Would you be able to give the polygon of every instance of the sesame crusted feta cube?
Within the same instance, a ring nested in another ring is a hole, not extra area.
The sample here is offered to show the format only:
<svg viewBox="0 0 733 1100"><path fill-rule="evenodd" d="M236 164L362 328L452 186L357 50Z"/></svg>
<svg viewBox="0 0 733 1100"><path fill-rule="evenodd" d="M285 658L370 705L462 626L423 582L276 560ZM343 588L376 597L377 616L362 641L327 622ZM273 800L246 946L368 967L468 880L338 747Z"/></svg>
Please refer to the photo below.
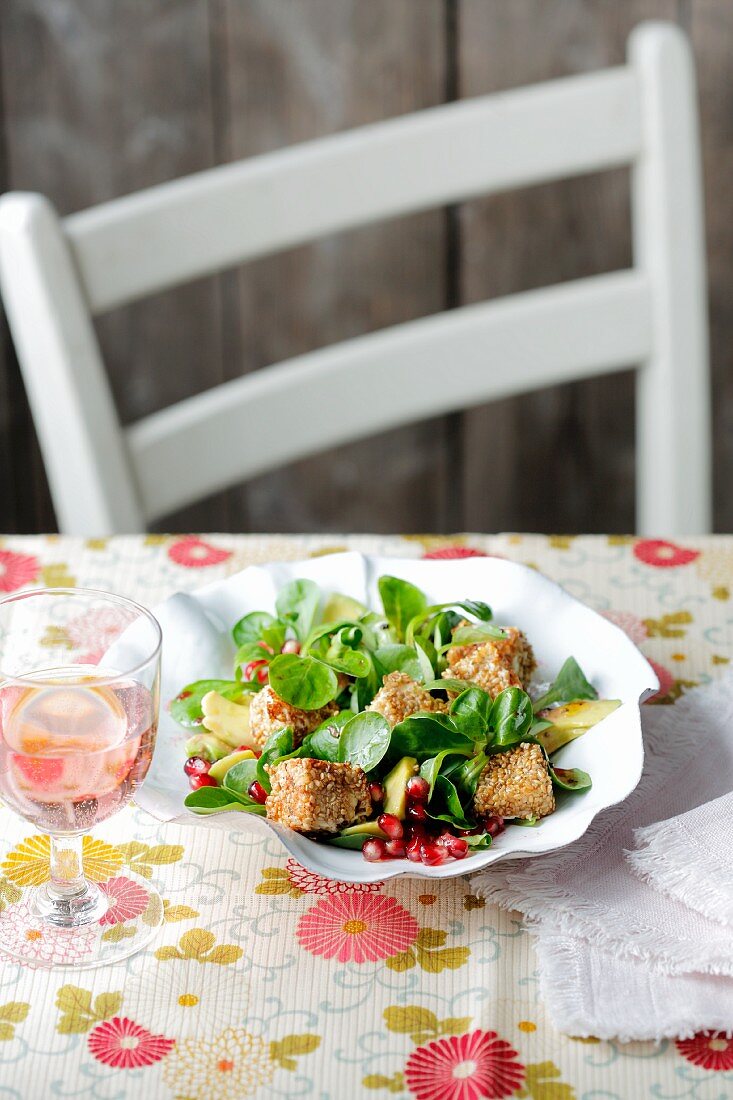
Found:
<svg viewBox="0 0 733 1100"><path fill-rule="evenodd" d="M442 675L447 678L471 680L494 697L506 688L513 687L521 688L528 683L536 667L536 663L532 649L525 635L517 627L504 627L506 637L473 644L452 646L447 652L448 667ZM464 621L459 626L471 625Z"/></svg>
<svg viewBox="0 0 733 1100"><path fill-rule="evenodd" d="M474 810L480 816L496 815L507 818L545 817L554 811L555 803L551 780L546 759L540 746L532 743L522 743L504 752L491 755L480 776L474 798Z"/></svg>
<svg viewBox="0 0 733 1100"><path fill-rule="evenodd" d="M384 677L382 686L366 709L380 713L392 727L416 712L446 712L447 704L443 701L436 699L418 683L412 679L404 672L394 671Z"/></svg>
<svg viewBox="0 0 733 1100"><path fill-rule="evenodd" d="M336 833L342 828L365 820L371 812L371 802L366 775L362 769L349 763L336 763L307 758L286 760L278 764L265 766L271 780L271 790L265 805L268 818L301 833Z"/></svg>
<svg viewBox="0 0 733 1100"><path fill-rule="evenodd" d="M256 745L262 747L272 733L286 726L292 726L295 746L299 746L306 735L315 729L328 718L337 713L339 708L334 701L316 711L306 711L292 706L281 699L268 684L252 697L249 719L250 733Z"/></svg>

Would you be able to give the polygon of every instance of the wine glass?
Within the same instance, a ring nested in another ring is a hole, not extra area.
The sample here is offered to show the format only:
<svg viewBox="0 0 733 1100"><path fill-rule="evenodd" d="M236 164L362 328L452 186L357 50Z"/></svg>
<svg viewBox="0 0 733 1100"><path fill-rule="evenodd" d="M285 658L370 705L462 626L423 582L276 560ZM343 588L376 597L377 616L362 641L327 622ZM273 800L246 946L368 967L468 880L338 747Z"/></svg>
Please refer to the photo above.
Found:
<svg viewBox="0 0 733 1100"><path fill-rule="evenodd" d="M162 922L163 901L148 881L124 867L119 849L86 836L91 828L124 808L146 776L152 757L158 723L161 631L156 619L141 605L104 591L52 588L14 594L0 600L0 797L5 805L47 836L35 836L23 849L33 858L23 871L23 850L16 848L17 863L5 863L5 873L15 885L13 902L0 911L0 952L32 966L93 967L125 958L144 947ZM18 886L26 886L18 900Z"/></svg>

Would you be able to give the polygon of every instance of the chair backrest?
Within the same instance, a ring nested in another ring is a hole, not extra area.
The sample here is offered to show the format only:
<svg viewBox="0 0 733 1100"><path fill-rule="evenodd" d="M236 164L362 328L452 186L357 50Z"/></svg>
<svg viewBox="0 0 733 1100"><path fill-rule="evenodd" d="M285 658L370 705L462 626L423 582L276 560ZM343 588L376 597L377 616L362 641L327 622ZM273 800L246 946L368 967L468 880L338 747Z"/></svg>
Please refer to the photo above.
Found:
<svg viewBox="0 0 733 1100"><path fill-rule="evenodd" d="M61 220L43 195L10 192L0 200L0 286L31 403L61 530L94 535L143 529L147 522L228 485L304 455L399 424L547 385L637 367L637 527L645 534L701 533L710 529L710 440L703 230L693 64L686 39L673 25L652 22L633 31L625 66L439 107L214 169L109 202ZM347 228L513 187L621 166L632 167L633 268L456 309L311 352L230 382L120 428L93 326L93 316L172 285Z"/></svg>

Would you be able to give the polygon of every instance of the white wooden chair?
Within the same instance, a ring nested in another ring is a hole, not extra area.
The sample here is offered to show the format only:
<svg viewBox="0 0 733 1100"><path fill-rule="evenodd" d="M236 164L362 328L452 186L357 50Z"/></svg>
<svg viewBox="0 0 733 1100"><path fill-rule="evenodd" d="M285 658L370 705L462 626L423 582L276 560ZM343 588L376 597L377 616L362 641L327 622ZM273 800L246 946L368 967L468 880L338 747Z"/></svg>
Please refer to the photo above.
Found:
<svg viewBox="0 0 733 1100"><path fill-rule="evenodd" d="M190 176L61 219L41 194L9 193L0 200L0 285L40 440L60 527L71 534L104 534L142 530L147 522L230 484L311 453L406 422L545 386L637 366L637 527L644 534L706 533L711 525L709 394L701 191L693 64L686 38L672 25L651 22L632 32L627 65L431 109ZM192 397L123 429L117 418L93 325L93 316L167 287L349 227L509 188L621 166L632 166L633 268L523 293L417 320L291 359Z"/></svg>

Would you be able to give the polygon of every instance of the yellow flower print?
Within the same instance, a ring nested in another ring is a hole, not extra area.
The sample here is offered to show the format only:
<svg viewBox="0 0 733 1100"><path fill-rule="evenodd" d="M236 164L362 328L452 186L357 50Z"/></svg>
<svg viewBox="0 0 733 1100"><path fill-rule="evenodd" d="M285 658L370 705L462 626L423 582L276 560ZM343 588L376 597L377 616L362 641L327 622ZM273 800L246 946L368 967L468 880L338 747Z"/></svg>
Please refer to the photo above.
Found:
<svg viewBox="0 0 733 1100"><path fill-rule="evenodd" d="M255 1094L259 1088L272 1080L275 1068L267 1043L261 1038L238 1028L228 1028L213 1039L185 1039L178 1042L163 1066L163 1077L177 1100L238 1100Z"/></svg>
<svg viewBox="0 0 733 1100"><path fill-rule="evenodd" d="M14 848L0 865L0 870L9 881L17 886L24 887L41 885L50 879L50 841L48 836L37 835L28 838ZM95 882L105 882L116 874L123 865L123 857L119 849L105 842L85 835L82 840L82 855L83 869L86 876Z"/></svg>
<svg viewBox="0 0 733 1100"><path fill-rule="evenodd" d="M26 1002L21 1002L11 1001L0 1006L0 1041L9 1041L15 1038L15 1027L26 1019L30 1008L30 1004Z"/></svg>
<svg viewBox="0 0 733 1100"><path fill-rule="evenodd" d="M733 580L733 550L729 545L721 546L710 545L704 549L695 562L695 567L699 577L710 584L711 592L714 598L721 600L727 600L730 594L730 590Z"/></svg>
<svg viewBox="0 0 733 1100"><path fill-rule="evenodd" d="M67 563L50 563L42 567L41 574L43 585L47 587L76 587L76 577L70 573Z"/></svg>

